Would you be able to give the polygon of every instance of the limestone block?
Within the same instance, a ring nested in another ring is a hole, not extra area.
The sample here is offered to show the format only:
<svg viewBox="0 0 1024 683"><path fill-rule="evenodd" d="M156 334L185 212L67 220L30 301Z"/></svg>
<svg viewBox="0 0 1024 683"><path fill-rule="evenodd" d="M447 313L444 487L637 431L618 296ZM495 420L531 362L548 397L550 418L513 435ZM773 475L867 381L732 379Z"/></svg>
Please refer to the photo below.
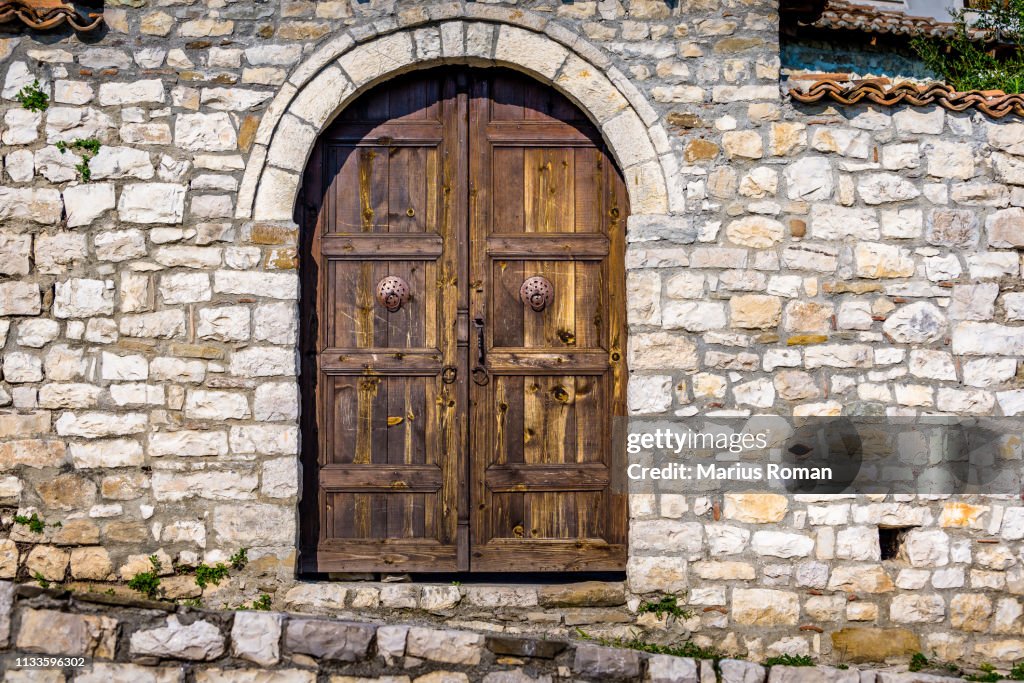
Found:
<svg viewBox="0 0 1024 683"><path fill-rule="evenodd" d="M298 432L297 427L284 425L243 425L245 426L231 426L229 438L231 451L237 454L254 453L265 455L295 455L298 451Z"/></svg>
<svg viewBox="0 0 1024 683"><path fill-rule="evenodd" d="M175 120L174 137L176 146L185 150L203 152L234 151L237 147L237 135L229 114L221 112L210 114L179 114Z"/></svg>
<svg viewBox="0 0 1024 683"><path fill-rule="evenodd" d="M896 587L884 568L878 565L835 566L829 580L828 589L855 593L860 592L875 594L894 591Z"/></svg>
<svg viewBox="0 0 1024 683"><path fill-rule="evenodd" d="M119 330L122 335L133 337L164 338L171 338L182 336L185 331L185 316L183 310L167 310L154 313L147 313L123 316L120 322Z"/></svg>
<svg viewBox="0 0 1024 683"><path fill-rule="evenodd" d="M730 298L729 303L731 326L736 327L754 329L761 329L774 327L779 324L782 312L781 301L779 297L768 295L751 294L734 296Z"/></svg>
<svg viewBox="0 0 1024 683"><path fill-rule="evenodd" d="M184 215L184 204L186 188L181 185L170 183L138 183L124 186L118 204L118 212L122 221L146 224L174 224L181 223Z"/></svg>
<svg viewBox="0 0 1024 683"><path fill-rule="evenodd" d="M758 249L762 249L770 247L781 241L785 235L785 228L779 221L762 216L748 216L732 222L726 227L726 233L730 241L735 244Z"/></svg>
<svg viewBox="0 0 1024 683"><path fill-rule="evenodd" d="M236 419L247 418L251 415L246 397L242 394L232 392L192 389L187 394L184 411L187 417L195 419L215 420Z"/></svg>
<svg viewBox="0 0 1024 683"><path fill-rule="evenodd" d="M476 666L480 661L485 637L475 633L419 627L409 628L406 645L406 655L427 660L457 665Z"/></svg>
<svg viewBox="0 0 1024 683"><path fill-rule="evenodd" d="M247 377L294 376L296 372L296 355L294 349L285 347L269 347L256 346L232 352L229 369L230 373L237 376Z"/></svg>
<svg viewBox="0 0 1024 683"><path fill-rule="evenodd" d="M296 514L293 505L289 504L282 506L258 503L247 503L231 505L218 505L213 510L213 528L218 542L228 546L241 544L248 546L273 545L285 547L293 547L295 534Z"/></svg>
<svg viewBox="0 0 1024 683"><path fill-rule="evenodd" d="M103 106L121 106L133 104L160 104L165 102L166 96L164 84L158 79L143 80L127 83L113 83L109 82L101 83L99 89L99 103Z"/></svg>
<svg viewBox="0 0 1024 683"><path fill-rule="evenodd" d="M905 594L893 596L890 606L890 619L897 623L934 623L942 621L945 617L946 605L941 595L915 594Z"/></svg>
<svg viewBox="0 0 1024 683"><path fill-rule="evenodd" d="M45 545L34 545L29 552L24 564L30 576L40 575L49 581L63 581L69 563L70 555L67 550ZM33 643L38 641L38 633L30 636ZM24 622L27 615L23 615L22 634L27 626ZM59 633L61 625L58 620L55 631ZM17 643L21 647L21 634ZM76 647L72 643L70 647Z"/></svg>
<svg viewBox="0 0 1024 683"><path fill-rule="evenodd" d="M1006 248L1017 248L1024 247L1024 210L1018 206L994 212L986 217L985 225L988 239L989 247Z"/></svg>
<svg viewBox="0 0 1024 683"><path fill-rule="evenodd" d="M800 614L798 594L785 591L764 589L751 589L735 588L732 593L732 616L737 623L745 625L767 626L782 625L796 625Z"/></svg>
<svg viewBox="0 0 1024 683"><path fill-rule="evenodd" d="M297 419L298 411L297 385L293 382L281 382L273 383L263 382L257 386L254 399L254 418L259 421L293 421Z"/></svg>
<svg viewBox="0 0 1024 683"><path fill-rule="evenodd" d="M788 165L783 172L786 188L787 197L792 200L811 201L820 201L830 199L834 188L834 181L832 165L826 157L805 157ZM827 209L823 205L822 210ZM836 207L826 207L832 209Z"/></svg>
<svg viewBox="0 0 1024 683"><path fill-rule="evenodd" d="M219 629L210 622L200 619L188 625L182 625L176 615L167 616L166 626L161 628L135 631L130 638L130 653L135 656L144 656L149 655L199 661L215 659L223 654L225 647L225 641Z"/></svg>
<svg viewBox="0 0 1024 683"><path fill-rule="evenodd" d="M784 518L788 509L788 500L786 496L775 494L756 494L726 493L724 499L724 517L742 522L753 523L770 523L781 522Z"/></svg>
<svg viewBox="0 0 1024 683"><path fill-rule="evenodd" d="M731 159L735 158L756 159L762 158L764 151L762 138L758 132L748 130L744 131L728 131L722 135L722 145L727 157Z"/></svg>
<svg viewBox="0 0 1024 683"><path fill-rule="evenodd" d="M39 136L39 127L42 121L42 114L18 108L8 110L4 116L5 129L0 139L5 145L20 145L29 144L37 140Z"/></svg>
<svg viewBox="0 0 1024 683"><path fill-rule="evenodd" d="M20 628L16 637L16 647L22 651L62 656L83 656L109 659L113 657L117 635L117 620L103 616L69 614L53 610L28 609L22 612Z"/></svg>
<svg viewBox="0 0 1024 683"><path fill-rule="evenodd" d="M627 580L630 590L638 594L653 593L678 593L686 590L688 584L687 577L687 563L685 558L657 556L650 557L630 556L627 562Z"/></svg>
<svg viewBox="0 0 1024 683"><path fill-rule="evenodd" d="M62 204L60 192L55 189L22 188L0 187L0 221L21 220L50 225L56 224L61 220Z"/></svg>
<svg viewBox="0 0 1024 683"><path fill-rule="evenodd" d="M640 670L640 660L639 653L631 650L587 644L580 644L576 648L572 671L585 677L593 677L599 680L612 679L620 679L635 680L639 678Z"/></svg>
<svg viewBox="0 0 1024 683"><path fill-rule="evenodd" d="M151 179L155 174L155 169L148 152L128 147L103 146L89 163L92 179L116 179L135 178L145 180Z"/></svg>
<svg viewBox="0 0 1024 683"><path fill-rule="evenodd" d="M150 456L170 456L174 457L207 456L222 456L228 453L228 440L226 432L219 431L181 430L179 431L150 433L148 440L148 449Z"/></svg>
<svg viewBox="0 0 1024 683"><path fill-rule="evenodd" d="M939 309L931 303L920 301L902 307L890 314L883 325L883 329L895 342L902 343L924 344L934 342L940 339L946 334L948 327L947 319Z"/></svg>
<svg viewBox="0 0 1024 683"><path fill-rule="evenodd" d="M254 612L237 612L234 618L231 636L233 656L250 661L263 666L272 666L278 663L280 659L279 645L282 628L283 616L279 614Z"/></svg>

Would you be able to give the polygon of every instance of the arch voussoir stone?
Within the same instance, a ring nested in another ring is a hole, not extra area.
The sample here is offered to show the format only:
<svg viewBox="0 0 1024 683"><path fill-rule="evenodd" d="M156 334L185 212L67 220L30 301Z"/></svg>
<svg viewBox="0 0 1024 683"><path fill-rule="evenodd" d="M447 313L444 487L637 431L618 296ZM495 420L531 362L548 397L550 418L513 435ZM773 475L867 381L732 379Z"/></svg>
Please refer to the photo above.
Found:
<svg viewBox="0 0 1024 683"><path fill-rule="evenodd" d="M454 7L433 17L412 17L385 33L373 27L352 27L320 48L295 70L263 116L243 179L235 218L265 221L291 221L303 169L318 136L336 115L358 95L385 79L416 69L448 63L500 65L513 68L551 86L566 95L594 120L625 176L633 215L659 215L681 206L681 201L670 201L667 171L659 160L667 137L642 94L614 68L608 69L609 59L578 35L565 32L552 36L552 30L559 28L538 15L504 8L469 5L461 16L450 15Z"/></svg>

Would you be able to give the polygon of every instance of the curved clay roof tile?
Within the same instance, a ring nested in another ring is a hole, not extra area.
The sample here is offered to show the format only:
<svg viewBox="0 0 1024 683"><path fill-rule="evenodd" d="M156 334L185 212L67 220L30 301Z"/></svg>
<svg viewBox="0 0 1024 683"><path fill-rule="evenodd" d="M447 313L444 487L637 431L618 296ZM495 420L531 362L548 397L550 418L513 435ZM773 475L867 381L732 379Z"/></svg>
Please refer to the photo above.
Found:
<svg viewBox="0 0 1024 683"><path fill-rule="evenodd" d="M86 32L96 29L103 21L103 13L89 13L87 18L80 15L75 7L60 0L0 0L0 23L19 20L28 27L37 30L47 30L67 23L78 31Z"/></svg>

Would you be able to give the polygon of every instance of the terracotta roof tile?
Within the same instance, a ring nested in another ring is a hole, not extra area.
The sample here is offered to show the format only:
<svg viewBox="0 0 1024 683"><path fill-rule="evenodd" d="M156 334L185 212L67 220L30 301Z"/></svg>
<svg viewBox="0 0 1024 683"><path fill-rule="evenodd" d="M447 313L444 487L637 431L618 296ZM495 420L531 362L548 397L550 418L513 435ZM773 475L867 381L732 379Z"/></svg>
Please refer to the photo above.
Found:
<svg viewBox="0 0 1024 683"><path fill-rule="evenodd" d="M899 35L920 35L941 36L952 35L955 29L952 23L938 21L929 17L910 16L901 11L882 8L876 6L852 4L838 0L830 0L819 19L807 25L817 28L853 30L876 33L887 33Z"/></svg>
<svg viewBox="0 0 1024 683"><path fill-rule="evenodd" d="M887 87L886 83L877 80L843 83L832 80L819 80L806 89L792 88L788 92L792 99L807 104L830 101L846 105L869 103L884 106L893 106L903 104L915 106L937 105L951 111L962 111L976 109L993 118L1002 118L1009 115L1024 116L1024 94L1007 94L997 91L976 91L958 92L949 86L939 83L920 85L906 82Z"/></svg>
<svg viewBox="0 0 1024 683"><path fill-rule="evenodd" d="M54 28L66 22L76 30L86 32L96 29L103 21L102 13L90 13L87 18L81 16L73 6L60 0L0 0L0 23L19 21L33 29L42 30Z"/></svg>

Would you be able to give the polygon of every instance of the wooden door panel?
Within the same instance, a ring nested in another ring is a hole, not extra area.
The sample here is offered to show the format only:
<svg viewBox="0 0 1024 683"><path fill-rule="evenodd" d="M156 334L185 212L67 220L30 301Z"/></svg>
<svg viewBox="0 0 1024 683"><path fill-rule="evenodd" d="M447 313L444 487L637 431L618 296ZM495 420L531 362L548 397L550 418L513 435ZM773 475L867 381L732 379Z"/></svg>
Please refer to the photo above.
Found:
<svg viewBox="0 0 1024 683"><path fill-rule="evenodd" d="M495 320L492 343L496 350L531 348L564 351L607 349L607 318L602 314L605 304L603 266L600 261L582 260L520 261L494 258L491 262L492 302L491 320ZM535 275L542 275L550 281L554 288L554 303L539 314L525 310L520 298L520 289L524 280Z"/></svg>
<svg viewBox="0 0 1024 683"><path fill-rule="evenodd" d="M471 177L474 201L470 224L471 316L488 321L483 345L488 380L471 386L472 567L482 572L503 569L510 563L526 564L534 571L618 570L624 568L626 549L625 493L612 488L612 469L622 466L610 450L612 414L624 414L624 314L611 314L610 306L623 306L625 190L601 143L580 113L559 95L519 78L507 77L476 83L471 114ZM553 285L554 297L544 310L534 311L520 300L520 286L531 276L543 276Z"/></svg>
<svg viewBox="0 0 1024 683"><path fill-rule="evenodd" d="M402 126L389 123L369 128L357 128L352 132L360 138L349 144L331 144L327 156L334 176L328 190L333 196L328 209L335 212L327 218L328 233L410 233L437 232L437 202L440 126ZM396 138L426 132L433 138L428 145L416 144L415 140ZM386 145L367 143L365 138L388 138Z"/></svg>
<svg viewBox="0 0 1024 683"><path fill-rule="evenodd" d="M304 183L314 233L308 241L312 254L304 273L316 297L304 297L304 314L315 318L318 340L309 353L315 358L315 414L305 428L316 433L317 531L314 550L316 571L454 571L467 568L459 552L460 488L464 467L463 432L458 415L464 408L463 364L457 341L457 307L461 294L459 228L462 218L443 189L461 182L457 156L448 140L465 124L465 97L460 102L448 76L400 80L361 99L325 131ZM408 284L410 297L398 310L389 311L375 298L380 280L395 275Z"/></svg>
<svg viewBox="0 0 1024 683"><path fill-rule="evenodd" d="M436 349L438 309L439 304L436 285L438 267L435 261L413 260L348 260L332 259L327 262L328 278L334 285L325 292L326 310L332 313L327 320L326 340L328 349L349 350L392 349ZM389 312L376 301L376 288L380 280L389 276L400 276L407 282L411 291L409 301L396 312Z"/></svg>

